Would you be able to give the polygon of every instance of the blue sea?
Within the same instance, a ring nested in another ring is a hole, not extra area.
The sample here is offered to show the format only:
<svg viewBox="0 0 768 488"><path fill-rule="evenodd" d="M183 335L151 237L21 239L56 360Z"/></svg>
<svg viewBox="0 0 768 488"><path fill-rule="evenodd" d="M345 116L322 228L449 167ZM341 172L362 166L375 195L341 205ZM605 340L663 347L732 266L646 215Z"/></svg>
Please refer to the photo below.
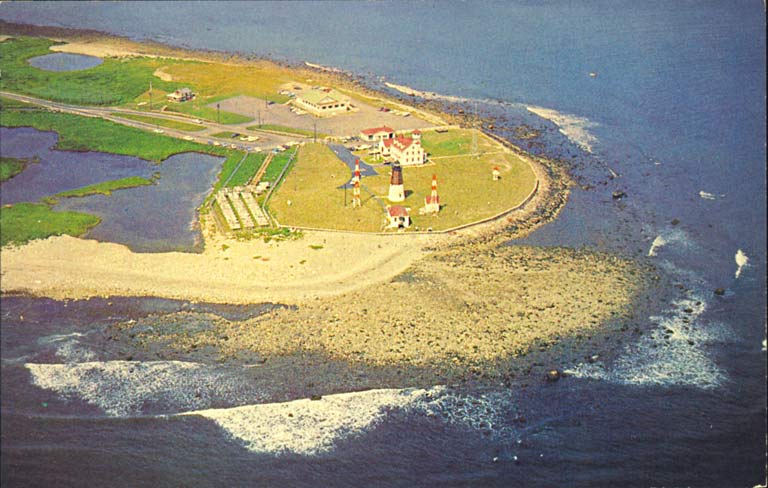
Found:
<svg viewBox="0 0 768 488"><path fill-rule="evenodd" d="M42 299L4 296L2 308L2 486L526 486L750 487L766 483L766 48L764 3L757 1L586 1L578 2L86 2L0 3L0 20L91 29L185 47L251 54L297 63L308 61L356 73L375 88L389 82L439 94L448 103L495 118L498 133L527 148L509 128L523 123L543 132L532 152L565 161L577 183L558 219L512 245L588 247L654 263L676 285L652 313L635 318L649 332L606 353L615 360L560 365L571 374L553 386L540 382L511 388L394 390L328 395L320 402L273 403L255 385L252 370L170 361L122 361L92 347L103 326L131 317L182 310L190 304L137 301L123 310L99 300L69 305Z"/></svg>

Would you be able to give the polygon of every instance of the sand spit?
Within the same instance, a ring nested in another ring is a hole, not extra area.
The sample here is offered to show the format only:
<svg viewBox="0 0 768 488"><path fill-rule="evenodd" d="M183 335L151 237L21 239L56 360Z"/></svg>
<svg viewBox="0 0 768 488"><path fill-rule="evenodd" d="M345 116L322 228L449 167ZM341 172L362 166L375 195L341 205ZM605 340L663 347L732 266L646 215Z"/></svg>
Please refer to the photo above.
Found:
<svg viewBox="0 0 768 488"><path fill-rule="evenodd" d="M377 236L330 233L307 233L299 240L265 243L261 240L239 241L222 237L209 239L202 254L179 253L134 253L122 245L63 236L34 241L22 247L7 247L2 250L2 272L0 283L3 292L23 292L60 299L73 299L100 296L153 296L220 303L241 304L266 302L295 303L317 297L334 295L391 278L406 269L411 263L425 254L421 247L431 241L430 236Z"/></svg>

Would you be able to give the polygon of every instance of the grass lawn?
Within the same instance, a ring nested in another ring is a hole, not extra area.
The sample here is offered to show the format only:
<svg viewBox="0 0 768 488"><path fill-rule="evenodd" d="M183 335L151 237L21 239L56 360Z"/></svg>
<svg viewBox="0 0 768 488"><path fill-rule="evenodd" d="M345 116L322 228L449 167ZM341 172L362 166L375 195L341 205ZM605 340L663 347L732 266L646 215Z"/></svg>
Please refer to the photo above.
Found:
<svg viewBox="0 0 768 488"><path fill-rule="evenodd" d="M175 112L193 116L197 118L219 123L224 124L241 124L249 122L254 119L243 115L225 111L218 112L216 108L205 106L211 101L201 102L197 103L197 99L183 103L169 103L165 105L166 112Z"/></svg>
<svg viewBox="0 0 768 488"><path fill-rule="evenodd" d="M232 176L226 186L229 187L242 186L248 183L249 180L254 176L261 166L266 157L266 153L250 153L246 158L235 173Z"/></svg>
<svg viewBox="0 0 768 488"><path fill-rule="evenodd" d="M298 149L285 151L275 155L262 176L262 181L268 181L274 183L290 159L292 154Z"/></svg>
<svg viewBox="0 0 768 488"><path fill-rule="evenodd" d="M128 103L146 90L151 80L158 89L171 91L177 88L176 83L164 82L152 74L161 65L162 61L158 59L146 58L119 59L107 58L101 65L85 70L62 72L45 71L32 66L26 61L30 58L52 53L48 48L57 43L51 40L37 38L19 37L0 43L0 57L3 61L3 75L0 79L0 90L22 93L50 100L68 103L91 105L118 105Z"/></svg>
<svg viewBox="0 0 768 488"><path fill-rule="evenodd" d="M410 207L413 224L423 230L430 227L436 230L443 230L490 217L519 204L526 198L535 185L536 178L530 166L513 153L483 155L478 159L467 157L451 158L440 160L434 165L419 167L404 167L403 172L404 185L406 190L406 201L400 205ZM438 175L438 192L441 203L441 212L436 216L421 216L418 212L424 205L424 198L430 194L433 173ZM363 183L378 195L387 196L389 184L389 174L380 174L373 177L363 177ZM499 181L492 181L492 170L497 165L502 176Z"/></svg>
<svg viewBox="0 0 768 488"><path fill-rule="evenodd" d="M349 168L324 144L307 144L300 148L294 165L269 202L270 211L282 225L365 231L380 231L385 219L384 210L364 192L362 196L362 208L351 208L352 188L347 189L347 207L344 206L345 192L337 187L348 181L351 175Z"/></svg>
<svg viewBox="0 0 768 488"><path fill-rule="evenodd" d="M44 131L55 131L60 135L56 147L61 150L96 151L135 156L145 159L159 162L174 154L185 152L198 152L222 156L228 155L231 151L221 148L178 139L122 125L106 120L61 113L42 111L4 111L1 122L3 126L12 127L28 126Z"/></svg>
<svg viewBox="0 0 768 488"><path fill-rule="evenodd" d="M293 128L285 126L272 124L262 124L258 125L248 126L247 129L252 130L266 130L285 133L290 134L295 134L310 137L314 137L314 131L312 130ZM317 132L317 137L322 138L327 137L327 134Z"/></svg>
<svg viewBox="0 0 768 488"><path fill-rule="evenodd" d="M150 124L157 125L168 128L191 132L203 130L205 126L161 118L139 115L135 114L118 112L113 115L127 119Z"/></svg>
<svg viewBox="0 0 768 488"><path fill-rule="evenodd" d="M27 164L35 161L30 159L21 159L6 157L0 157L0 182L5 181L22 172L26 168Z"/></svg>
<svg viewBox="0 0 768 488"><path fill-rule="evenodd" d="M237 138L243 135L242 134L233 132L226 131L224 132L220 132L212 134L211 133L211 137L219 138L224 139L233 139L237 141L239 141Z"/></svg>
<svg viewBox="0 0 768 488"><path fill-rule="evenodd" d="M501 147L487 141L489 151L479 157L454 157L438 160L434 165L404 168L406 200L399 204L411 208L412 228L444 230L488 218L520 204L535 186L536 178L528 163L511 153L501 153ZM349 176L349 169L326 147L317 143L300 148L297 162L268 205L281 224L345 230L380 231L385 211L362 189L363 209L355 210L344 206L343 189L337 189ZM363 178L362 184L387 204L389 177L386 167L381 167L377 176ZM438 187L442 208L437 216L419 215L419 209L424 206L424 198L430 194L432 174L438 174ZM500 181L492 181L492 169L498 165L501 175ZM347 194L347 203L351 203L351 188ZM443 147L450 145L446 139Z"/></svg>
<svg viewBox="0 0 768 488"><path fill-rule="evenodd" d="M75 212L54 212L47 204L19 203L11 206L0 208L0 245L4 246L10 243L21 244L30 240L44 238L54 235L68 234L78 237L101 221L97 216Z"/></svg>
<svg viewBox="0 0 768 488"><path fill-rule="evenodd" d="M130 188L141 186L145 186L153 184L153 180L137 176L133 176L115 180L111 180L79 188L58 193L52 197L43 198L46 203L55 204L59 198L82 197L97 194L101 194L109 196L115 190Z"/></svg>
<svg viewBox="0 0 768 488"><path fill-rule="evenodd" d="M425 131L422 135L422 144L426 152L432 157L437 157L463 155L469 154L471 150L472 140L472 129L455 129L443 133L439 133L434 131ZM480 152L497 151L500 149L498 145L481 133L478 133L478 149Z"/></svg>

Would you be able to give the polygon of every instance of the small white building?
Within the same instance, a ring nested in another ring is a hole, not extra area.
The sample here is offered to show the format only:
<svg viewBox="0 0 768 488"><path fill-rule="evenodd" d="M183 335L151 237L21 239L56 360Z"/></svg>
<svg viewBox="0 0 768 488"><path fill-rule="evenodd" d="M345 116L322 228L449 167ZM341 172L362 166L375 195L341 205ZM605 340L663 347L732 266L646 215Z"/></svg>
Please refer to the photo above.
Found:
<svg viewBox="0 0 768 488"><path fill-rule="evenodd" d="M385 139L393 139L395 131L391 128L387 126L383 126L379 127L367 129L361 131L359 136L361 140L371 142L378 142Z"/></svg>
<svg viewBox="0 0 768 488"><path fill-rule="evenodd" d="M295 106L317 116L327 116L347 112L350 108L350 99L332 88L319 88L305 91L295 97L291 103Z"/></svg>
<svg viewBox="0 0 768 488"><path fill-rule="evenodd" d="M396 229L409 227L411 223L410 217L407 208L399 205L389 206L387 208L388 228L392 228Z"/></svg>
<svg viewBox="0 0 768 488"><path fill-rule="evenodd" d="M396 161L403 166L424 164L426 160L426 154L421 144L421 132L415 129L410 137L400 136L393 138L380 140L379 145L379 150L382 157Z"/></svg>

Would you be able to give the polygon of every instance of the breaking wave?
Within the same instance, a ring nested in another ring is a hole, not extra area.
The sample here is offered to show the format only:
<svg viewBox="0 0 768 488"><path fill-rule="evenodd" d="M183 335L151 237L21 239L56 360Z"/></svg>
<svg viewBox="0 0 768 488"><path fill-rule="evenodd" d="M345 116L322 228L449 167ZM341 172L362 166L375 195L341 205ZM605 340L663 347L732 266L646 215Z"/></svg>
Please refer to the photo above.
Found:
<svg viewBox="0 0 768 488"><path fill-rule="evenodd" d="M102 409L108 416L121 417L132 415L141 415L151 404L166 405L176 411L205 408L223 398L230 402L252 402L261 398L257 392L250 391L243 380L229 372L198 363L175 361L156 361L146 362L124 361L107 361L60 364L24 364L32 376L32 383L41 388L52 390L66 398L79 398Z"/></svg>
<svg viewBox="0 0 768 488"><path fill-rule="evenodd" d="M558 126L561 133L587 153L592 153L593 149L593 145L597 142L597 138L588 130L599 125L583 117L562 113L555 110L534 106L526 106L527 110L539 116L552 122Z"/></svg>
<svg viewBox="0 0 768 488"><path fill-rule="evenodd" d="M739 248L735 256L735 261L738 267L735 273L735 278L737 279L739 278L744 267L748 266L749 259L747 255Z"/></svg>
<svg viewBox="0 0 768 488"><path fill-rule="evenodd" d="M566 372L576 377L605 380L617 383L637 385L685 385L708 389L716 388L724 381L725 375L715 363L704 352L703 347L709 344L727 340L725 326L721 324L705 326L697 321L707 306L699 296L674 302L674 309L664 316L649 317L658 326L634 344L625 346L623 353L610 368L601 362L590 364L580 364Z"/></svg>
<svg viewBox="0 0 768 488"><path fill-rule="evenodd" d="M674 243L681 244L687 248L693 245L687 233L679 229L671 229L673 230L666 231L656 236L648 252L648 256L651 257L657 256L657 251L668 244Z"/></svg>
<svg viewBox="0 0 768 488"><path fill-rule="evenodd" d="M397 412L421 415L446 423L486 432L497 437L511 435L510 428L504 424L503 417L511 410L511 399L508 393L492 393L476 396L462 396L449 391L445 387L437 386L429 389L382 389L325 396L317 400L303 399L289 402L187 412L180 414L184 416L195 415L211 419L231 436L243 443L246 448L254 452L276 454L320 455L332 451L340 441L362 435L381 423L391 414Z"/></svg>

